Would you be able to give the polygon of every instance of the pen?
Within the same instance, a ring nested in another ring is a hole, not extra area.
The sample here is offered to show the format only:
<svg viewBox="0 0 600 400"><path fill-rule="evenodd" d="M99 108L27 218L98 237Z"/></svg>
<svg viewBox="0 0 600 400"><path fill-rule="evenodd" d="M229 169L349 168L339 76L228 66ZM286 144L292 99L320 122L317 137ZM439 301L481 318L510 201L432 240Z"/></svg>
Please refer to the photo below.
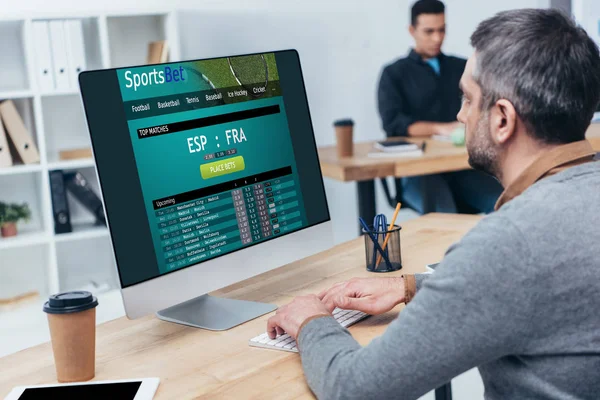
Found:
<svg viewBox="0 0 600 400"><path fill-rule="evenodd" d="M373 223L373 232L376 239L379 244L379 238L381 234L385 233L388 229L387 224L387 220L384 214L379 214L375 216ZM378 259L377 256L377 252L374 250L372 264L375 265L375 270L378 263L375 262L377 258L380 262L382 257L380 253ZM382 250L385 251L385 247L382 247Z"/></svg>
<svg viewBox="0 0 600 400"><path fill-rule="evenodd" d="M422 145L421 146L421 150L424 152L426 149L426 141L423 141Z"/></svg>
<svg viewBox="0 0 600 400"><path fill-rule="evenodd" d="M388 256L383 250L376 239L374 238L369 229L367 224L366 223L362 218L363 217L359 217L360 224L362 225L363 229L373 242L375 249L380 252L384 259L389 269L393 268L392 267L389 259Z"/></svg>
<svg viewBox="0 0 600 400"><path fill-rule="evenodd" d="M394 226L397 217L401 207L401 203L399 202L398 202L390 224L388 229L386 230L388 231L386 235L383 243L382 250L385 251L390 237L390 233ZM377 269L381 261L381 255L378 256L375 266L375 270Z"/></svg>

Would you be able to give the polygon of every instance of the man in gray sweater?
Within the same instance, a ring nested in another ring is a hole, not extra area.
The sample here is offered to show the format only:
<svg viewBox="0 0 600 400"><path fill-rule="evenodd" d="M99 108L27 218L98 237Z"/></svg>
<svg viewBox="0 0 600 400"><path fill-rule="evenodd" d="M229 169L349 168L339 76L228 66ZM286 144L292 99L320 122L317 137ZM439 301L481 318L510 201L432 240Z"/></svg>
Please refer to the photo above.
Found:
<svg viewBox="0 0 600 400"><path fill-rule="evenodd" d="M495 176L505 188L494 213L485 218L460 241L451 247L435 273L428 278L418 277L357 279L341 283L317 296L304 296L281 308L268 322L267 330L272 337L285 331L297 339L307 382L319 399L415 399L469 369L478 366L485 385L485 399L600 399L600 208L600 163L594 162L594 152L584 135L600 99L600 57L596 44L567 17L554 10L527 10L506 11L481 23L471 39L475 52L468 62L461 83L465 99L457 119L466 124L466 138L470 164ZM403 301L409 303L383 335L362 348L330 315L334 307L357 309L373 314L384 313Z"/></svg>

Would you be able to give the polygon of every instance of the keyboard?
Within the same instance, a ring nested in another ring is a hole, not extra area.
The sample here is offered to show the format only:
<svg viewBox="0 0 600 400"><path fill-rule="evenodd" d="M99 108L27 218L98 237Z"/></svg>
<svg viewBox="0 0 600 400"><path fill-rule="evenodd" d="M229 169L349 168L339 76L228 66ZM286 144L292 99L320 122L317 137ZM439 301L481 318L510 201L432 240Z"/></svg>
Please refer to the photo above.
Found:
<svg viewBox="0 0 600 400"><path fill-rule="evenodd" d="M287 334L281 335L274 339L270 339L268 333L264 333L249 340L249 346L292 352L298 353L297 345L295 340ZM348 327L370 316L370 315L360 311L352 310L346 310L335 308L332 314L335 319L344 327Z"/></svg>

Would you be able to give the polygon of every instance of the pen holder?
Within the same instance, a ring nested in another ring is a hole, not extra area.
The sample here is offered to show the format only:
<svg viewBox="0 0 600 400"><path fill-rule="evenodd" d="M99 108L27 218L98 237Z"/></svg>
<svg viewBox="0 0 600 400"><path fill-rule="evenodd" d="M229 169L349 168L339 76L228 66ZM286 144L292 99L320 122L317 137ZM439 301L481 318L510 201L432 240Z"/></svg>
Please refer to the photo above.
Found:
<svg viewBox="0 0 600 400"><path fill-rule="evenodd" d="M375 231L372 226L369 227L370 231L362 230L365 242L366 266L367 271L372 272L392 272L402 269L401 249L400 236L401 226L395 225L390 231ZM382 256L377 266L377 260L381 254L374 242L376 240L382 250L386 238L389 233L389 237L384 252L387 256L387 260Z"/></svg>

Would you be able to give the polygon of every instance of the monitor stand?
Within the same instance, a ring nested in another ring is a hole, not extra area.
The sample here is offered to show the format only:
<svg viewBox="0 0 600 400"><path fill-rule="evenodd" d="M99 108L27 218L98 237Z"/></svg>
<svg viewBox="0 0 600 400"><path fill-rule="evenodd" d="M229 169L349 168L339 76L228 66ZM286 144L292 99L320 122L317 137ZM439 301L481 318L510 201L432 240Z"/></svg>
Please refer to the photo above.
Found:
<svg viewBox="0 0 600 400"><path fill-rule="evenodd" d="M277 306L272 304L215 297L208 295L203 295L157 312L157 317L162 320L199 328L217 331L227 330L241 324L273 311L277 309Z"/></svg>

